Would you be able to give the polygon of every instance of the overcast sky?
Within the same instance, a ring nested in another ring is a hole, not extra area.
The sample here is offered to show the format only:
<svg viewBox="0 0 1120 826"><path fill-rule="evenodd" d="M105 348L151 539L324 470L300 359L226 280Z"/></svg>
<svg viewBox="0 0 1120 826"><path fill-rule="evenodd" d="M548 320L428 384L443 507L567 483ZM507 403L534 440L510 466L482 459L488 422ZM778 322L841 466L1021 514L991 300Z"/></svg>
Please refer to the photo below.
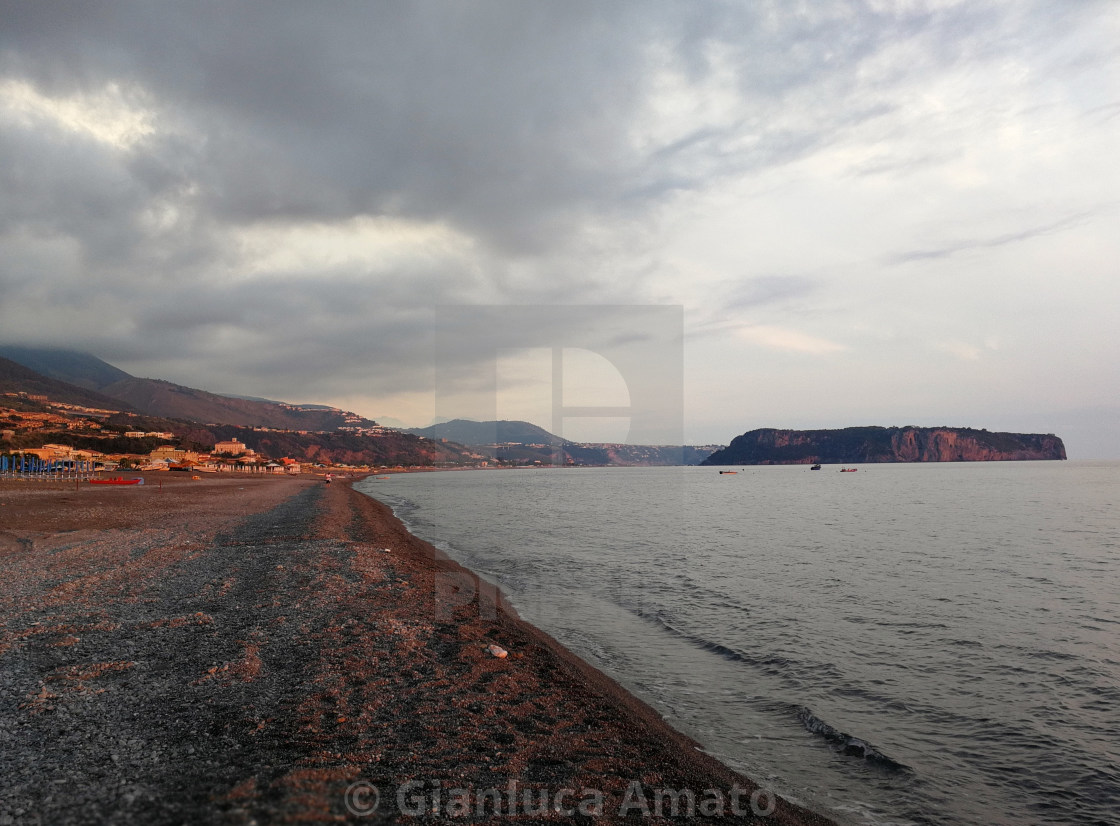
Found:
<svg viewBox="0 0 1120 826"><path fill-rule="evenodd" d="M436 415L433 319L455 306L510 305L509 319L534 318L532 333L499 355L499 414L548 424L552 345L562 342L567 310L548 328L537 309L557 305L675 305L683 308L684 439L722 443L753 427L940 424L1059 433L1073 458L1120 458L1120 4L1112 0L975 0L531 2L32 2L0 0L0 340L85 349L130 372L221 392L337 404L375 418L424 425ZM626 385L591 348L565 351L564 393L592 404L627 405ZM467 332L454 354L465 376L494 357ZM568 422L563 435L620 439L618 421Z"/></svg>

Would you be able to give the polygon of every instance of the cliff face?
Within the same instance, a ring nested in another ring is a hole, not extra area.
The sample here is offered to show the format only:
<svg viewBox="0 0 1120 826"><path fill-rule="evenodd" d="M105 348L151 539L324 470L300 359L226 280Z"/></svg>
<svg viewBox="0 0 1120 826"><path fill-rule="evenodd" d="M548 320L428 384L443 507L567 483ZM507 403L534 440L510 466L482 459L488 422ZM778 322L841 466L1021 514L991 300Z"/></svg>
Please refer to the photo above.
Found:
<svg viewBox="0 0 1120 826"><path fill-rule="evenodd" d="M968 428L874 427L857 427L844 429L798 431L766 428L748 432L734 439L729 446L705 460L703 465L847 463L1042 460L1058 460L1067 458L1061 438L1051 434L1025 434L993 432Z"/></svg>

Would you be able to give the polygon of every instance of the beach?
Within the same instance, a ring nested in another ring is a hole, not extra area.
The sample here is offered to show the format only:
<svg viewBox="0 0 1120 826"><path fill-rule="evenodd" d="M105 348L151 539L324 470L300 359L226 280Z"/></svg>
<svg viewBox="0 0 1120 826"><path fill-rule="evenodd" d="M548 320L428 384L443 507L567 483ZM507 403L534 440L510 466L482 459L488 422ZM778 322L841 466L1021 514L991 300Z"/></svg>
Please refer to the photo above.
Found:
<svg viewBox="0 0 1120 826"><path fill-rule="evenodd" d="M761 791L668 726L656 712L513 613L493 589L407 531L385 506L351 489L348 480L246 477L202 478L162 474L141 487L101 488L71 484L0 483L0 754L0 824L46 823L485 822L747 822L824 825L830 822Z"/></svg>

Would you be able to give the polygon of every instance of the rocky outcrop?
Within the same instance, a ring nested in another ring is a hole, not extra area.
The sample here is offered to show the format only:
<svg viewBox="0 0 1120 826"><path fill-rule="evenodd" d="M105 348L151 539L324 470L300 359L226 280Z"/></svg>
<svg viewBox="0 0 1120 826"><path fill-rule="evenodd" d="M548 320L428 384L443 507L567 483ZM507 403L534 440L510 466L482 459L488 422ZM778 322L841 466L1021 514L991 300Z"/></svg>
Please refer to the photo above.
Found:
<svg viewBox="0 0 1120 826"><path fill-rule="evenodd" d="M854 427L829 430L786 430L767 428L750 431L734 439L728 447L713 454L701 464L707 465L756 464L799 464L828 463L843 464L885 462L918 462L1058 460L1067 458L1061 438L1052 434L1024 434L951 427Z"/></svg>

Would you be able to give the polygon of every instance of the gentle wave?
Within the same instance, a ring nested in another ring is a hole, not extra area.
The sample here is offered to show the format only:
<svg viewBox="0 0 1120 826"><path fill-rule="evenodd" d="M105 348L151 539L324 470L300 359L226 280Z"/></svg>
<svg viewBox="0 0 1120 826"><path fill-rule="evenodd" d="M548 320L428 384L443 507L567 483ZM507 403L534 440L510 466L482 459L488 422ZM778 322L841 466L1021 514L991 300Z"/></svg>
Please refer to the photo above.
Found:
<svg viewBox="0 0 1120 826"><path fill-rule="evenodd" d="M843 732L817 717L811 710L803 706L796 706L795 716L806 730L813 734L817 735L838 748L840 752L848 756L858 757L888 770L907 773L913 773L912 769L904 764L888 756L865 740Z"/></svg>
<svg viewBox="0 0 1120 826"><path fill-rule="evenodd" d="M371 493L399 497L394 506L412 527L474 569L490 572L528 618L636 691L670 720L739 769L851 826L912 823L946 826L1032 823L1059 826L1112 823L1120 807L1120 637L1120 597L1113 585L1120 577L1120 522L1112 505L1120 485L1120 464L1098 467L1073 463L1009 463L1000 465L878 466L855 484L794 468L744 468L736 486L717 482L709 469L611 469L548 473L414 474L379 483Z"/></svg>
<svg viewBox="0 0 1120 826"><path fill-rule="evenodd" d="M775 655L760 657L750 655L717 642L685 631L668 622L660 612L634 608L633 613L641 618L653 623L663 630L677 637L688 641L703 650L717 655L731 661L742 663L767 670L773 673L782 673L795 664L787 658Z"/></svg>

